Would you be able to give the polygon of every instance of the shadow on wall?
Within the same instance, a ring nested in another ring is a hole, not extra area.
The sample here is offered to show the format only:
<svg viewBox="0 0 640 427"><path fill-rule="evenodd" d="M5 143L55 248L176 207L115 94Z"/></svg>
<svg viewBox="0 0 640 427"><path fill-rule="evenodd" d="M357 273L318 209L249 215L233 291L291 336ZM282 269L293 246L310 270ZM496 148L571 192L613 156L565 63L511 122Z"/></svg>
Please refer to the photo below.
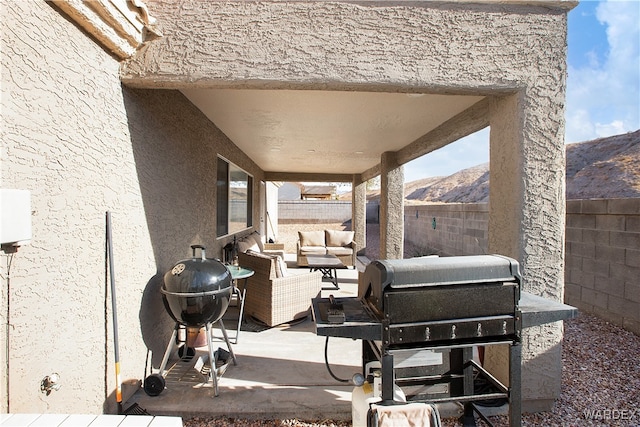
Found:
<svg viewBox="0 0 640 427"><path fill-rule="evenodd" d="M182 94L173 90L140 90L123 87L124 102L127 113L133 152L150 240L158 273L149 279L144 289L139 315L141 331L144 342L152 354L152 365L158 367L175 324L164 307L160 290L164 273L180 260L191 257L191 244L201 244L215 252L215 220L216 150L213 139L225 137Z"/></svg>

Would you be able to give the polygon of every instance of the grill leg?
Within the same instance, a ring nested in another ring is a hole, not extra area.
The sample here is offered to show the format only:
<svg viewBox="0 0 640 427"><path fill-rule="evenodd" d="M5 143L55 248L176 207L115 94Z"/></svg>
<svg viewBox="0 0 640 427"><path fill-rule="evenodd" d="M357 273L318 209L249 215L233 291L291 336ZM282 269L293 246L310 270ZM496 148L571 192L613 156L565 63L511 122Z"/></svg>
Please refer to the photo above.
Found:
<svg viewBox="0 0 640 427"><path fill-rule="evenodd" d="M465 396L469 396L474 394L473 364L468 363L473 357L473 347L465 347L462 349L463 361L463 387ZM476 427L472 402L468 402L464 404L464 413L461 420L464 427Z"/></svg>
<svg viewBox="0 0 640 427"><path fill-rule="evenodd" d="M169 359L170 355L173 350L175 346L175 342L176 340L179 327L179 323L176 323L172 335L165 352L159 368L159 374L164 376L164 372Z"/></svg>
<svg viewBox="0 0 640 427"><path fill-rule="evenodd" d="M509 358L510 358L509 375L510 381L509 404L509 413L510 427L520 427L522 422L521 393L521 358L522 346L520 342L517 342L510 345Z"/></svg>
<svg viewBox="0 0 640 427"><path fill-rule="evenodd" d="M232 358L234 365L237 365L237 361L230 342L226 329L222 320L221 318L218 322L219 322L223 336L228 348Z"/></svg>
<svg viewBox="0 0 640 427"><path fill-rule="evenodd" d="M382 402L389 402L393 401L394 397L395 374L394 373L394 356L388 353L384 355L383 354L381 363L382 367Z"/></svg>
<svg viewBox="0 0 640 427"><path fill-rule="evenodd" d="M475 421L473 405L471 402L468 402L464 404L464 412L460 420L463 424L463 427L476 427L477 425Z"/></svg>
<svg viewBox="0 0 640 427"><path fill-rule="evenodd" d="M211 324L207 322L206 327L206 331L208 340L208 344L210 367L210 377L212 381L214 390L214 396L218 396L219 393L218 388L216 366L215 357L213 348L212 339L211 340L212 335Z"/></svg>

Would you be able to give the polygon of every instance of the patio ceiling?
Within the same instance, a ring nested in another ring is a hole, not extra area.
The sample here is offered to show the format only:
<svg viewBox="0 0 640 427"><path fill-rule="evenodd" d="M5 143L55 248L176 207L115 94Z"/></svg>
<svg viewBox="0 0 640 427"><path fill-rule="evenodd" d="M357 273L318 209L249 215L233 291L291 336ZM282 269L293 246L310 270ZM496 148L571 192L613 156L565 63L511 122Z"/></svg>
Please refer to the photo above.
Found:
<svg viewBox="0 0 640 427"><path fill-rule="evenodd" d="M342 91L298 90L208 89L181 89L184 95L198 108L264 171L278 173L332 174L341 175L360 174L378 165L383 152L400 150L482 99L478 96Z"/></svg>

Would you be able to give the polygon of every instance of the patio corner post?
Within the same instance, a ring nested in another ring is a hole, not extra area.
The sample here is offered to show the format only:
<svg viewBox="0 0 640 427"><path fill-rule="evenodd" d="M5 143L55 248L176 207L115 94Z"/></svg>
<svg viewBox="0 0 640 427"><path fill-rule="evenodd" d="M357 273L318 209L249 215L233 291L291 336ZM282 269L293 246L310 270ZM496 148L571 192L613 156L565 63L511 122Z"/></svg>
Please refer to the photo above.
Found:
<svg viewBox="0 0 640 427"><path fill-rule="evenodd" d="M354 175L352 182L352 231L354 231L354 237L357 247L358 255L364 255L366 250L366 184L359 175Z"/></svg>
<svg viewBox="0 0 640 427"><path fill-rule="evenodd" d="M380 235L380 259L402 259L404 250L404 171L403 166L398 164L395 152L384 152L381 157Z"/></svg>
<svg viewBox="0 0 640 427"><path fill-rule="evenodd" d="M522 290L562 302L563 286L565 201L564 190L564 174L565 168L563 130L563 110L558 97L558 104L550 106L523 91L512 95L493 99L490 115L491 130L490 143L491 175L488 248L490 253L497 253L515 258L519 261L523 279ZM560 394L562 365L561 353L562 335L562 322L527 328L522 331L522 387L523 411L531 412L549 411ZM508 357L507 350L495 348L484 354L487 368L500 379L507 377Z"/></svg>

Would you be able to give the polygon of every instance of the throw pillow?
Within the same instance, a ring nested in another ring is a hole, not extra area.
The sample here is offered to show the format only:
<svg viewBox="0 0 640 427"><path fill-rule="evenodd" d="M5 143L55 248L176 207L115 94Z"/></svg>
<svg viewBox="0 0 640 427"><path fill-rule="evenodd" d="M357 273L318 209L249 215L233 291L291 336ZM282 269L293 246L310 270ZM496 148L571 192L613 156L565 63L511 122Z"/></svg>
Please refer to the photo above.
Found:
<svg viewBox="0 0 640 427"><path fill-rule="evenodd" d="M286 263L280 256L276 256L277 260L276 267L276 273L277 277L284 277L288 276L287 264Z"/></svg>
<svg viewBox="0 0 640 427"><path fill-rule="evenodd" d="M353 241L354 235L354 231L330 230L325 230L327 243L327 247L336 247L347 246Z"/></svg>
<svg viewBox="0 0 640 427"><path fill-rule="evenodd" d="M304 232L299 230L298 235L299 233L300 246L304 247L305 246L325 246L325 236L323 231L308 231Z"/></svg>
<svg viewBox="0 0 640 427"><path fill-rule="evenodd" d="M264 249L261 237L257 231L255 231L246 237L253 239L252 240L256 243L258 247L260 252L264 252Z"/></svg>
<svg viewBox="0 0 640 427"><path fill-rule="evenodd" d="M246 252L250 250L252 251L259 252L260 250L257 244L253 239L243 238L237 242L238 250L240 252Z"/></svg>

